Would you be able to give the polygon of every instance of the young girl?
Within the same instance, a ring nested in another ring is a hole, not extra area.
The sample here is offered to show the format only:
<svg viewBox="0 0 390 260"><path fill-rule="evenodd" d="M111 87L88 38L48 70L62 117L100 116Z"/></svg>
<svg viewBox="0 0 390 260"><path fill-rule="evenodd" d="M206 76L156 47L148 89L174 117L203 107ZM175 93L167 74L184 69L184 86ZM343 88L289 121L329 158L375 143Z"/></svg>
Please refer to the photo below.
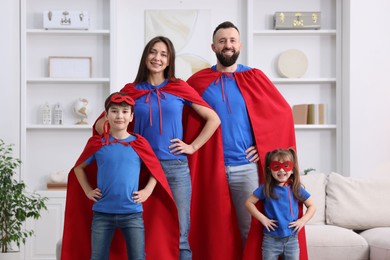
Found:
<svg viewBox="0 0 390 260"><path fill-rule="evenodd" d="M264 235L262 245L262 260L274 259L277 260L279 256L283 256L283 259L299 259L299 247L297 235L304 225L311 219L315 212L315 206L308 192L302 186L300 182L298 165L295 150L291 149L277 149L266 154L265 161L265 183L259 186L247 200L245 205L250 214L262 223ZM303 202L307 208L306 214L298 219L298 201ZM255 205L261 199L264 205L264 213L260 212Z"/></svg>

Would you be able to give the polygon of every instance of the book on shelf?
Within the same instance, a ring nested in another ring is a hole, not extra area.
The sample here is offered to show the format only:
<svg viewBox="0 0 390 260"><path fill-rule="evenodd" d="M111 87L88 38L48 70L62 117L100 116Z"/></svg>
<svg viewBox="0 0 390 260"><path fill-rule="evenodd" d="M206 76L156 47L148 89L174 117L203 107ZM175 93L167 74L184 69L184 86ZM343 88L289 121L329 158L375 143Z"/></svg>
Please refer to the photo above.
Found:
<svg viewBox="0 0 390 260"><path fill-rule="evenodd" d="M294 121L294 124L318 124L320 125L327 124L327 114L326 105L322 103L318 104L299 104L293 105L292 109Z"/></svg>
<svg viewBox="0 0 390 260"><path fill-rule="evenodd" d="M308 104L297 104L292 107L293 116L294 122L294 124L307 124L308 108Z"/></svg>

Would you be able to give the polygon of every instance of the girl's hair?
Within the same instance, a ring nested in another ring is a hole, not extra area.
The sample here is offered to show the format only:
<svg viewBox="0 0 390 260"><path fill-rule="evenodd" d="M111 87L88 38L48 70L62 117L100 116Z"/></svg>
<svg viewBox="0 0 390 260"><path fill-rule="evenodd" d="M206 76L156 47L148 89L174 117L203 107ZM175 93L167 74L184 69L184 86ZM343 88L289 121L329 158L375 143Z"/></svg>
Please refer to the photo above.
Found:
<svg viewBox="0 0 390 260"><path fill-rule="evenodd" d="M164 43L167 47L168 55L168 62L169 66L166 67L164 71L164 78L174 81L176 80L175 73L175 50L173 44L169 38L162 36L157 36L153 38L146 44L146 45L143 51L143 53L140 62L138 71L136 77L134 81L135 83L146 82L149 74L149 71L146 65L146 60L148 55L150 54L151 50L156 43L160 42Z"/></svg>
<svg viewBox="0 0 390 260"><path fill-rule="evenodd" d="M279 184L277 182L273 177L270 167L270 163L273 161L280 161L278 160L291 161L293 164L293 172L290 176L288 180L291 186L294 197L298 200L303 200L303 199L299 191L301 186L297 156L295 151L292 147L287 149L276 149L272 151L267 153L265 157L265 166L264 170L265 174L265 178L264 189L263 189L265 197L277 199L277 197L274 193L274 187Z"/></svg>

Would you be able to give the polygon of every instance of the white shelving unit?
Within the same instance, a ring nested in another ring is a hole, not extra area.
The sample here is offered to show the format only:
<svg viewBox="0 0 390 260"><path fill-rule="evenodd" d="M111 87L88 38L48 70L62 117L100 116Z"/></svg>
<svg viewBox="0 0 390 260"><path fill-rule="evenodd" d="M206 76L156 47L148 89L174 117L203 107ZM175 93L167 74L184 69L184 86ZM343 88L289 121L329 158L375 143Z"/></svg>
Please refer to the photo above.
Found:
<svg viewBox="0 0 390 260"><path fill-rule="evenodd" d="M281 0L246 0L247 20L246 61L249 66L261 69L276 86L292 107L296 104L326 103L327 120L325 125L295 125L297 145L301 170L312 168L322 172L338 171L342 169L341 114L341 8L341 0L316 0L312 1L296 0L286 2ZM321 12L321 28L317 30L273 30L273 14L280 11L287 12L307 12L314 11ZM285 78L280 76L277 70L277 60L279 55L289 49L298 49L305 53L308 59L308 69L302 78Z"/></svg>
<svg viewBox="0 0 390 260"><path fill-rule="evenodd" d="M111 91L111 86L116 84L113 75L116 65L116 59L114 50L116 35L115 22L116 0L87 0L83 1L73 0L64 1L54 0L20 0L21 14L21 122L21 159L23 163L21 169L21 176L30 190L39 190L42 195L49 197L48 209L38 221L32 221L27 224L34 228L36 235L28 240L24 251L24 259L55 259L55 244L62 235L63 219L63 213L65 202L65 191L47 190L46 185L50 178L50 174L60 171L68 172L77 159L90 135L93 122L104 109L104 100ZM92 74L90 78L49 78L49 71L48 60L49 56L80 57L91 57ZM90 19L90 28L86 30L44 30L43 25L43 12L48 10L88 11ZM40 125L39 114L40 106L47 102L53 108L56 103L61 103L64 113L62 125ZM74 104L80 97L88 100L89 115L87 125L81 125L75 124L79 119L73 111Z"/></svg>

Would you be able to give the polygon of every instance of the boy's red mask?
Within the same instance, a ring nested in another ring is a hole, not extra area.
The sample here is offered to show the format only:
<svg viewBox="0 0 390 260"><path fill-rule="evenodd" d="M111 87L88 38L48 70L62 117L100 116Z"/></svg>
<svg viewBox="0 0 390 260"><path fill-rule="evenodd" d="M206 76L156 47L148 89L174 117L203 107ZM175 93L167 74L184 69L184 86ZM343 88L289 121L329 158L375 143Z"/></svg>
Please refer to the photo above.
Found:
<svg viewBox="0 0 390 260"><path fill-rule="evenodd" d="M122 95L118 93L116 93L111 96L109 101L106 106L107 107L112 103L119 104L123 102L127 103L129 105L133 106L135 103L133 99L130 96Z"/></svg>
<svg viewBox="0 0 390 260"><path fill-rule="evenodd" d="M285 172L291 171L293 168L293 163L290 161L281 162L277 161L272 161L270 164L270 169L273 171L280 171L278 170L284 169Z"/></svg>

